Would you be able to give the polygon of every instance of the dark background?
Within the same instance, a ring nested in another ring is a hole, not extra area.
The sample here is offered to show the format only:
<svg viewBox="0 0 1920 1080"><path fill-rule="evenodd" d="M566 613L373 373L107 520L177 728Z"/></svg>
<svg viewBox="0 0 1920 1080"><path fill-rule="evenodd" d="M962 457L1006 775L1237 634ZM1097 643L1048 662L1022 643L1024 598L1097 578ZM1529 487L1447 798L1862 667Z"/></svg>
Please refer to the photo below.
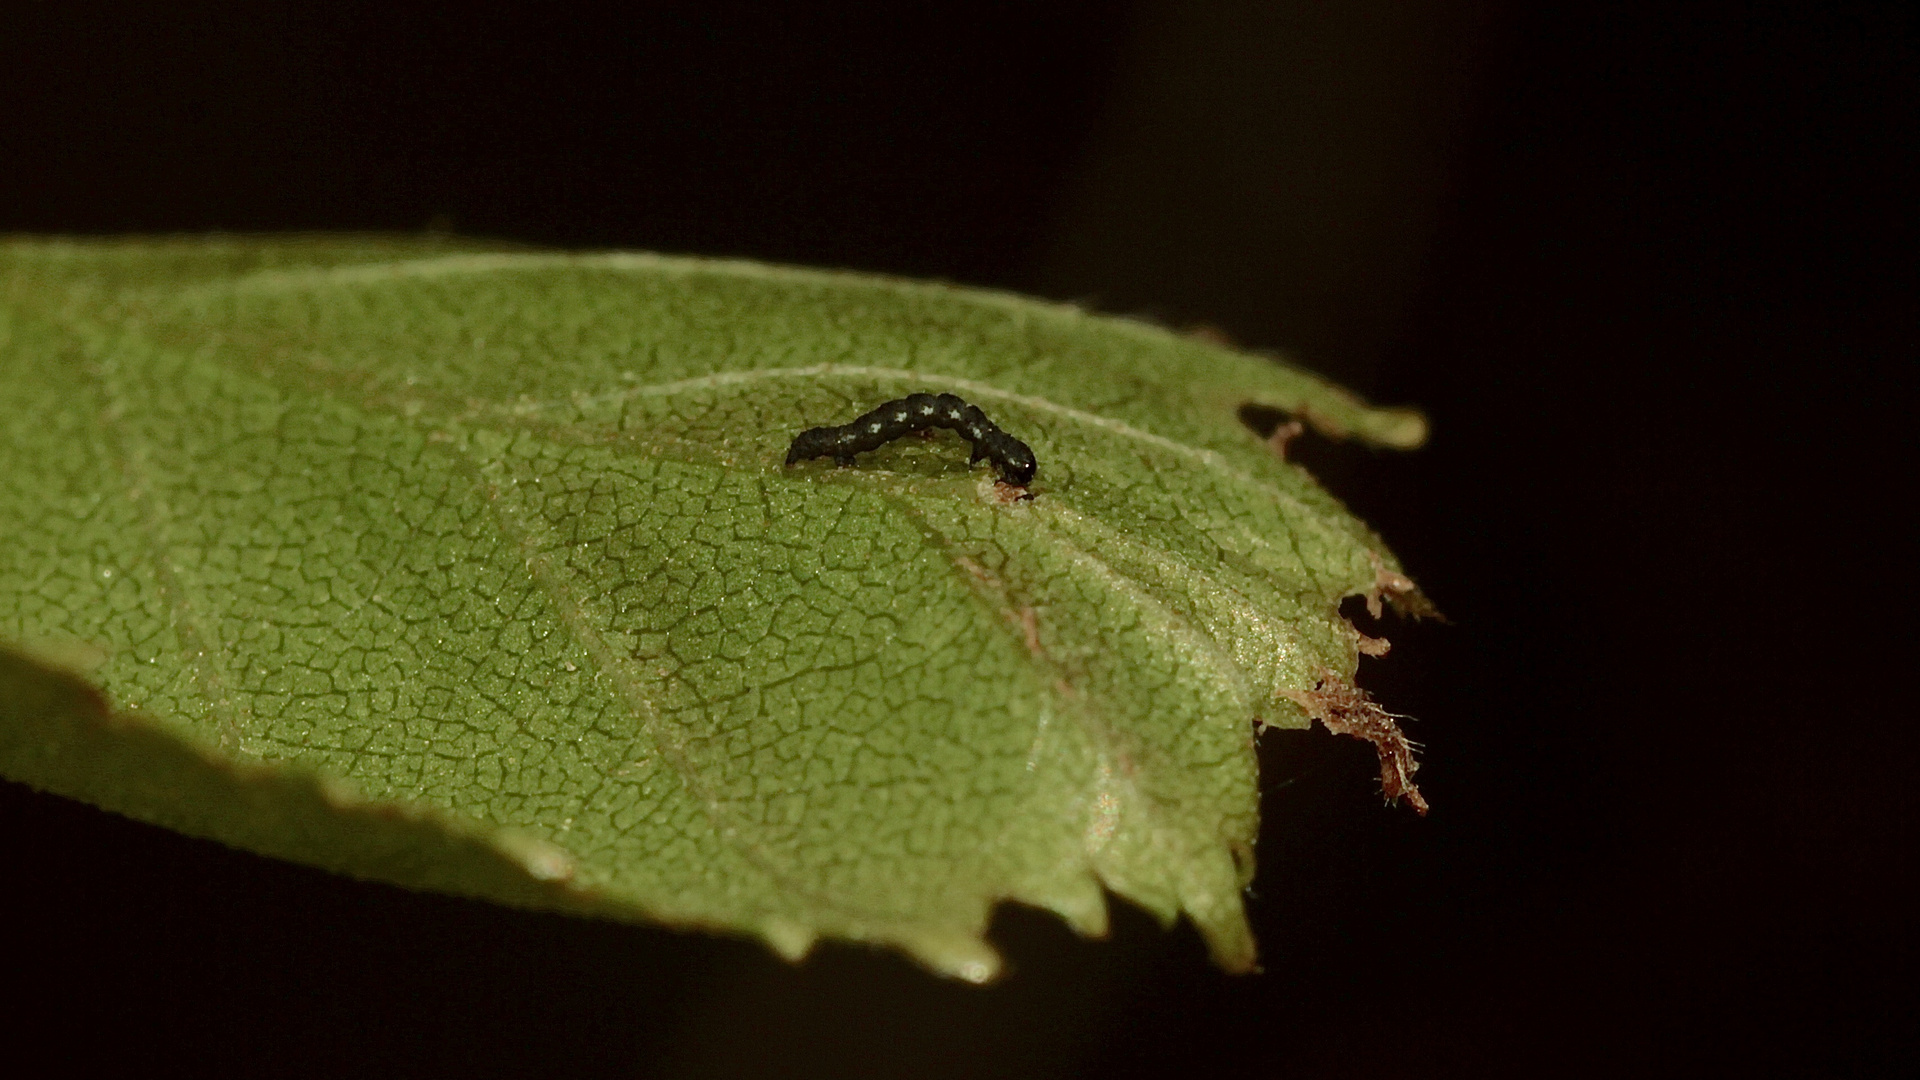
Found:
<svg viewBox="0 0 1920 1080"><path fill-rule="evenodd" d="M1361 680L1416 723L1432 817L1381 807L1368 748L1320 733L1269 735L1259 875L1250 902L1267 973L1238 979L1213 972L1190 928L1167 932L1122 905L1111 940L1082 943L1046 915L1010 908L994 924L1013 971L988 990L937 981L894 955L829 944L798 968L749 943L539 915L334 879L0 784L0 921L8 988L32 997L3 1016L9 1047L219 1072L1018 1076L1159 1075L1217 1064L1225 1075L1888 1075L1914 1036L1912 763L1911 616L1900 603L1912 552L1880 508L1913 501L1905 423L1886 408L1913 371L1914 15L1907 5L1510 5L1412 0L895 5L186 5L15 3L0 7L0 233L422 228L564 246L643 248L849 267L1019 289L1280 349L1381 401L1421 403L1435 422L1430 447L1402 457L1311 441L1304 460L1392 542L1453 623L1386 627L1397 647Z"/></svg>

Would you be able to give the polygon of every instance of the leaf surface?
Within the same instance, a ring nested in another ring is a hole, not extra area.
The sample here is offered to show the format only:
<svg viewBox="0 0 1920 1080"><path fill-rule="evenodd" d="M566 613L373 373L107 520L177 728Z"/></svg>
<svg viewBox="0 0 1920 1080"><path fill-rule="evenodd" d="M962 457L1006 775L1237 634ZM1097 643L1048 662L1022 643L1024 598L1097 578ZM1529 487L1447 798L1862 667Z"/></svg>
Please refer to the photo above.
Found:
<svg viewBox="0 0 1920 1080"><path fill-rule="evenodd" d="M994 293L878 278L646 255L503 251L384 237L0 243L0 773L148 821L341 872L519 904L752 933L796 957L823 934L892 944L944 972L982 980L998 962L982 935L992 904L1007 898L1052 909L1085 934L1105 929L1104 887L1170 920L1185 913L1227 968L1249 968L1255 952L1241 906L1257 829L1255 723L1304 726L1322 686L1350 681L1363 640L1338 613L1344 596L1419 598L1376 536L1236 419L1247 403L1285 410L1333 433L1404 447L1424 437L1417 413L1373 409L1307 373L1148 326ZM1037 452L1031 501L1009 498L952 434L894 442L850 467L781 464L792 435L917 390L959 393Z"/></svg>

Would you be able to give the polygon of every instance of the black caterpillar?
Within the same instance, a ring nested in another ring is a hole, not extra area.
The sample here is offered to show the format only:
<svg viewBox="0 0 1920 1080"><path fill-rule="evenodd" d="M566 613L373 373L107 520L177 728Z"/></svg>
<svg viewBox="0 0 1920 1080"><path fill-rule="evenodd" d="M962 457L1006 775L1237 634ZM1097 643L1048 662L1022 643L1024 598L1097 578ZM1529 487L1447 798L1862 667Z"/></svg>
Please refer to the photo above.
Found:
<svg viewBox="0 0 1920 1080"><path fill-rule="evenodd" d="M900 437L932 428L952 429L973 444L969 465L985 458L998 468L1004 483L1023 488L1032 481L1038 465L1029 446L1002 431L978 408L951 394L914 393L898 400L887 402L843 426L811 428L802 432L793 440L785 462L790 466L802 460L831 455L840 467L853 466L856 454L873 450Z"/></svg>

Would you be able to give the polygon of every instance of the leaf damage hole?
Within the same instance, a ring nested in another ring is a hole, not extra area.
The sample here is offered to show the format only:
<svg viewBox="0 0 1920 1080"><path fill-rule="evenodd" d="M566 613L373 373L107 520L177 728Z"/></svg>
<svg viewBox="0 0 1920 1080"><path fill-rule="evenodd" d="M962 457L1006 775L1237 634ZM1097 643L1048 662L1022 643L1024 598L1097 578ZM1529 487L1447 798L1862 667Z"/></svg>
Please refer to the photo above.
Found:
<svg viewBox="0 0 1920 1080"><path fill-rule="evenodd" d="M1247 401L1238 408L1237 415L1242 424L1264 441L1281 461L1288 460L1288 446L1305 431L1305 424L1281 410Z"/></svg>
<svg viewBox="0 0 1920 1080"><path fill-rule="evenodd" d="M1373 743L1379 759L1382 792L1390 802L1404 797L1418 814L1425 817L1430 807L1411 778L1419 767L1414 755L1414 746L1395 721L1406 718L1387 712L1364 691L1330 670L1323 672L1312 691L1281 689L1280 694L1299 705L1309 718L1318 720L1332 733L1361 739Z"/></svg>

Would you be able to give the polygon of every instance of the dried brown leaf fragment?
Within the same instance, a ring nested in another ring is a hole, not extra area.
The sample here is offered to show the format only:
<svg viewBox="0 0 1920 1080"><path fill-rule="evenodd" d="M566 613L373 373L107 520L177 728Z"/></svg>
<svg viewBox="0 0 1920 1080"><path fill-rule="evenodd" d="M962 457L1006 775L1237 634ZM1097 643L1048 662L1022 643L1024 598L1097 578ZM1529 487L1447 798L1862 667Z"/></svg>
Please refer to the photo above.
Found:
<svg viewBox="0 0 1920 1080"><path fill-rule="evenodd" d="M1398 725L1396 715L1386 711L1363 690L1353 685L1334 671L1323 671L1312 691L1282 690L1281 695L1296 703L1312 719L1318 720L1332 733L1362 739L1372 743L1378 753L1383 794L1391 801L1403 797L1422 817L1428 812L1428 804L1411 778L1419 766L1414 756L1413 745Z"/></svg>

